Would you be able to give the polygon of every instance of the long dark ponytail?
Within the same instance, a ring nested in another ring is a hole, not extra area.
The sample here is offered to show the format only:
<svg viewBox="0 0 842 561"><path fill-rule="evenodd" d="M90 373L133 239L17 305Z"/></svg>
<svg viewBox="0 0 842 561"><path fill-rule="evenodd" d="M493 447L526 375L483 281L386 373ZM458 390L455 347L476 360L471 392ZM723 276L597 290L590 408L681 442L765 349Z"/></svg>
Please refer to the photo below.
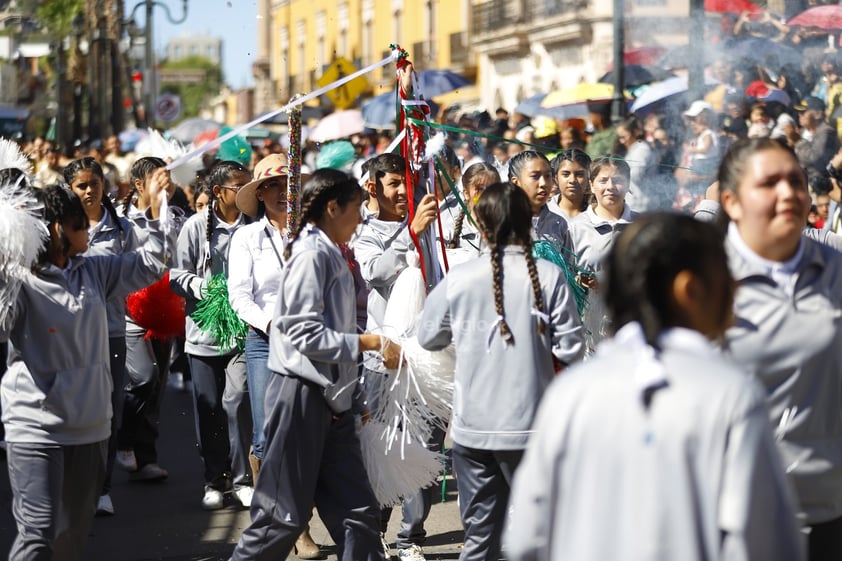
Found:
<svg viewBox="0 0 842 561"><path fill-rule="evenodd" d="M73 228L84 229L87 223L87 216L81 201L69 188L63 185L51 185L41 189L34 189L35 196L43 206L43 221L48 226L54 223L59 224L61 251L66 255L70 248L70 241L64 231L65 224L69 222ZM50 251L52 240L48 239L40 250L37 262L41 267L49 261Z"/></svg>

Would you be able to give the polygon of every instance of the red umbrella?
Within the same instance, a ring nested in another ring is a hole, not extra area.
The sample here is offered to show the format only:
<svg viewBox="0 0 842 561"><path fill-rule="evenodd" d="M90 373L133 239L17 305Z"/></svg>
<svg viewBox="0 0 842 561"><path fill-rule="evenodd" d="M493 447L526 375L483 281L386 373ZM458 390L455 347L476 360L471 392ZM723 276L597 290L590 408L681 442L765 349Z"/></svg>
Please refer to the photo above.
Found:
<svg viewBox="0 0 842 561"><path fill-rule="evenodd" d="M838 29L842 29L842 5L826 5L810 8L790 19L787 25L810 27L814 27L831 30Z"/></svg>
<svg viewBox="0 0 842 561"><path fill-rule="evenodd" d="M629 49L624 52L624 61L625 65L634 64L642 65L647 64L654 64L666 53L667 48L659 46L646 46ZM613 70L613 62L607 70Z"/></svg>
<svg viewBox="0 0 842 561"><path fill-rule="evenodd" d="M763 10L760 6L748 0L705 0L704 5L704 10L708 12L729 13L741 13L746 12L753 14L762 12Z"/></svg>

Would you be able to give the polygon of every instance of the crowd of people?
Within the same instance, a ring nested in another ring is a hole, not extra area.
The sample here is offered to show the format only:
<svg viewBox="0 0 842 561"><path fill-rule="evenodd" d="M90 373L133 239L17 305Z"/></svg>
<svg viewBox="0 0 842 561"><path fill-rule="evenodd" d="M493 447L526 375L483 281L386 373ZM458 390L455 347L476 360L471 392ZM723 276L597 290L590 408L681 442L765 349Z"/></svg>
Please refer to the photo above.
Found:
<svg viewBox="0 0 842 561"><path fill-rule="evenodd" d="M118 512L110 497L111 473L118 465L138 481L161 481L169 477L156 452L163 393L171 368L190 375L204 488L196 506L212 511L234 504L250 509L251 522L231 555L237 561L321 556L307 529L314 507L330 532L340 560L382 559L391 553L383 535L394 505L379 505L361 453L360 426L380 417L408 334L384 335L387 310L399 277L420 267L424 305L413 335L428 352L453 348L456 356L449 427L464 535L463 560L602 559L839 559L842 555L842 377L836 366L841 346L842 242L837 234L842 208L838 60L826 53L814 84L755 65L756 81L723 59L711 66L720 84L676 114L663 107L610 124L606 106L593 104L588 121L497 114L459 117L436 156L436 176L411 185L412 161L386 150L393 135L370 131L304 150L298 216L288 221L289 158L280 143L208 155L193 181L178 185L161 154L126 154L116 135L68 153L39 138L20 146L24 159L2 165L0 192L33 201L43 240L36 262L20 269L3 262L0 339L9 343L0 392L17 534L9 559L79 558L93 517ZM427 485L403 496L396 546L398 559L422 561L433 488ZM183 301L182 333L150 334L126 296L151 287L140 307ZM209 325L207 310L230 307L234 328ZM425 446L441 450L445 431L431 426Z"/></svg>

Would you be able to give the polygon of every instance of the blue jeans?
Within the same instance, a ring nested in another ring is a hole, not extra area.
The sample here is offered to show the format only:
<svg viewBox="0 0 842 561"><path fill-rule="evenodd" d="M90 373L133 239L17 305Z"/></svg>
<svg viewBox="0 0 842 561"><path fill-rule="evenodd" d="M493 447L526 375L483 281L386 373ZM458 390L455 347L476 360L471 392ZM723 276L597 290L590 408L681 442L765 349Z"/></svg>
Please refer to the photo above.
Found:
<svg viewBox="0 0 842 561"><path fill-rule="evenodd" d="M262 461L264 457L265 439L264 423L265 419L265 397L268 384L273 375L268 366L269 348L268 336L257 330L250 329L245 342L245 351L247 366L247 376L253 424L253 436L252 440L253 454Z"/></svg>

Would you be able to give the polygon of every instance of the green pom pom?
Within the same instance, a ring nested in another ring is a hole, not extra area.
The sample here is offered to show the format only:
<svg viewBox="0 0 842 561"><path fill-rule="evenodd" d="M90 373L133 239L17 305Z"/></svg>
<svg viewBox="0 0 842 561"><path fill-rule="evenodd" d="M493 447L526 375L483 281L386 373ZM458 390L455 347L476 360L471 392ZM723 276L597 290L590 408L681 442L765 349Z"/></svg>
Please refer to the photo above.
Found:
<svg viewBox="0 0 842 561"><path fill-rule="evenodd" d="M546 260L558 265L564 272L567 283L571 290L575 299L578 313L582 316L587 305L588 296L587 289L582 286L577 280L577 273L586 271L577 267L572 255L570 257L570 262L562 255L563 247L561 252L551 242L544 240L533 241L532 252L533 258Z"/></svg>
<svg viewBox="0 0 842 561"><path fill-rule="evenodd" d="M218 274L211 277L203 291L203 295L191 317L200 329L211 334L219 344L222 352L235 347L241 352L244 350L245 340L248 330L248 325L240 319L231 307L228 296L227 279L224 274Z"/></svg>
<svg viewBox="0 0 842 561"><path fill-rule="evenodd" d="M356 158L356 154L355 149L351 142L347 141L339 140L322 145L316 161L316 165L318 169L329 168L341 170L353 163Z"/></svg>

